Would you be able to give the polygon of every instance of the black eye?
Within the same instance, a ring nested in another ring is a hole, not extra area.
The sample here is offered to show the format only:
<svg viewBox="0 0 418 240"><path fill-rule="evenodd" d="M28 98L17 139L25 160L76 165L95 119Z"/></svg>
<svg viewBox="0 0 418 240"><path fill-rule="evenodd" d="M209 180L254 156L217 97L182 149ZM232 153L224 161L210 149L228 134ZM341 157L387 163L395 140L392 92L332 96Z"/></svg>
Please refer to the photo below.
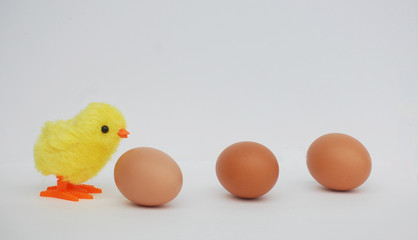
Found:
<svg viewBox="0 0 418 240"><path fill-rule="evenodd" d="M108 126L105 125L101 127L102 134L103 133L107 133L109 130Z"/></svg>

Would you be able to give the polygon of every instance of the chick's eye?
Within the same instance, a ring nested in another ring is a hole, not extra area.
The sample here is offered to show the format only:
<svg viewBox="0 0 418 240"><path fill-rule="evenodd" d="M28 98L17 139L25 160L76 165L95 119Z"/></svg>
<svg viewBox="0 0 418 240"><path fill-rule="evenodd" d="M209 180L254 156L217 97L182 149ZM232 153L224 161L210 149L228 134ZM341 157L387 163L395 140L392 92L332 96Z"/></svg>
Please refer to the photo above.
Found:
<svg viewBox="0 0 418 240"><path fill-rule="evenodd" d="M109 127L105 125L101 127L102 134L103 133L107 133L109 131Z"/></svg>

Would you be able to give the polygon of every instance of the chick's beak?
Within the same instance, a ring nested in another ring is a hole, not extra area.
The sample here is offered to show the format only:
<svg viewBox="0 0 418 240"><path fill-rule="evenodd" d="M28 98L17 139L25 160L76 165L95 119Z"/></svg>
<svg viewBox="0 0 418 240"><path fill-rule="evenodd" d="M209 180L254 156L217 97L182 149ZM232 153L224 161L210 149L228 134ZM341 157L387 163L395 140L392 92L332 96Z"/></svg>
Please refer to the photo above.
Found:
<svg viewBox="0 0 418 240"><path fill-rule="evenodd" d="M128 134L130 134L126 129L122 128L118 131L118 135L122 138L127 138L128 136Z"/></svg>

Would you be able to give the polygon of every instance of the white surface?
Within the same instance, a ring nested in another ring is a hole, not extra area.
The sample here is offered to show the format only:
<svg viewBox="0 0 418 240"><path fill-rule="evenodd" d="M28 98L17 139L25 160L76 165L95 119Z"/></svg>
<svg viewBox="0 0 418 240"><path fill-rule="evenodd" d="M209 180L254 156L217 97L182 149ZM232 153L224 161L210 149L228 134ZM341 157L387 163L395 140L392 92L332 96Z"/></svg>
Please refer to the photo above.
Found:
<svg viewBox="0 0 418 240"><path fill-rule="evenodd" d="M125 237L172 239L259 238L360 239L418 239L418 234L413 228L417 224L418 119L418 3L414 1L208 1L133 1L121 3L106 1L0 1L0 101L2 133L0 139L2 152L0 172L2 195L0 207L0 239L70 238L71 234L112 240L121 233ZM92 101L104 101L117 106L125 115L131 135L121 145L104 171L92 181L105 191L94 200L72 203L38 197L39 192L54 181L53 177L43 177L33 169L32 147L44 121L70 118ZM112 169L118 156L135 146L152 146L165 151L180 163L185 177L184 187L178 198L166 207L157 209L135 207L127 203L113 186ZM366 146L372 157L374 166L371 178L357 192L341 193L324 191L311 179L304 164L306 149L314 139L327 132L343 132L354 136ZM226 146L241 140L257 141L269 147L278 158L282 173L275 188L267 197L255 201L242 201L229 197L218 183L214 174L214 161Z"/></svg>
<svg viewBox="0 0 418 240"><path fill-rule="evenodd" d="M58 239L91 238L100 239L283 239L417 239L418 194L416 179L394 174L384 166L374 166L373 174L366 184L351 192L331 192L320 187L310 176L304 166L292 166L287 163L281 164L281 171L278 182L271 192L257 200L243 200L233 197L224 190L217 181L214 171L214 163L180 163L184 176L184 184L179 196L170 203L159 208L140 207L132 204L119 193L113 181L112 173L114 162L111 162L101 174L90 183L103 188L103 194L96 194L94 200L82 200L76 203L61 200L38 197L39 191L54 183L54 177L42 178L31 168L26 166L12 167L9 172L1 177L1 188L5 193L2 197L2 239ZM25 178L17 178L16 173L24 174Z"/></svg>

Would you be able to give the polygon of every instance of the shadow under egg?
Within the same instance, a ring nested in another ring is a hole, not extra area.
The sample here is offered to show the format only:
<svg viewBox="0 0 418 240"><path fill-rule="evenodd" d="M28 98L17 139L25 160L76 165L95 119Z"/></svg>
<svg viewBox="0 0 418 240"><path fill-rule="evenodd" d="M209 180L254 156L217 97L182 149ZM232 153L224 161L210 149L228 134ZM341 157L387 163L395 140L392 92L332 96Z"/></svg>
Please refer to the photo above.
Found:
<svg viewBox="0 0 418 240"><path fill-rule="evenodd" d="M125 201L124 202L126 206L127 206L139 208L150 209L168 209L172 208L172 205L169 203L153 206L148 205L144 205L138 204L128 200L127 200Z"/></svg>
<svg viewBox="0 0 418 240"><path fill-rule="evenodd" d="M331 193L344 194L348 194L361 193L362 191L362 190L357 188L346 190L340 190L328 188L321 185L317 185L316 187L319 191Z"/></svg>
<svg viewBox="0 0 418 240"><path fill-rule="evenodd" d="M224 196L225 198L237 201L246 202L263 202L267 201L268 198L264 195L256 198L246 198L237 196L230 193L224 193Z"/></svg>

